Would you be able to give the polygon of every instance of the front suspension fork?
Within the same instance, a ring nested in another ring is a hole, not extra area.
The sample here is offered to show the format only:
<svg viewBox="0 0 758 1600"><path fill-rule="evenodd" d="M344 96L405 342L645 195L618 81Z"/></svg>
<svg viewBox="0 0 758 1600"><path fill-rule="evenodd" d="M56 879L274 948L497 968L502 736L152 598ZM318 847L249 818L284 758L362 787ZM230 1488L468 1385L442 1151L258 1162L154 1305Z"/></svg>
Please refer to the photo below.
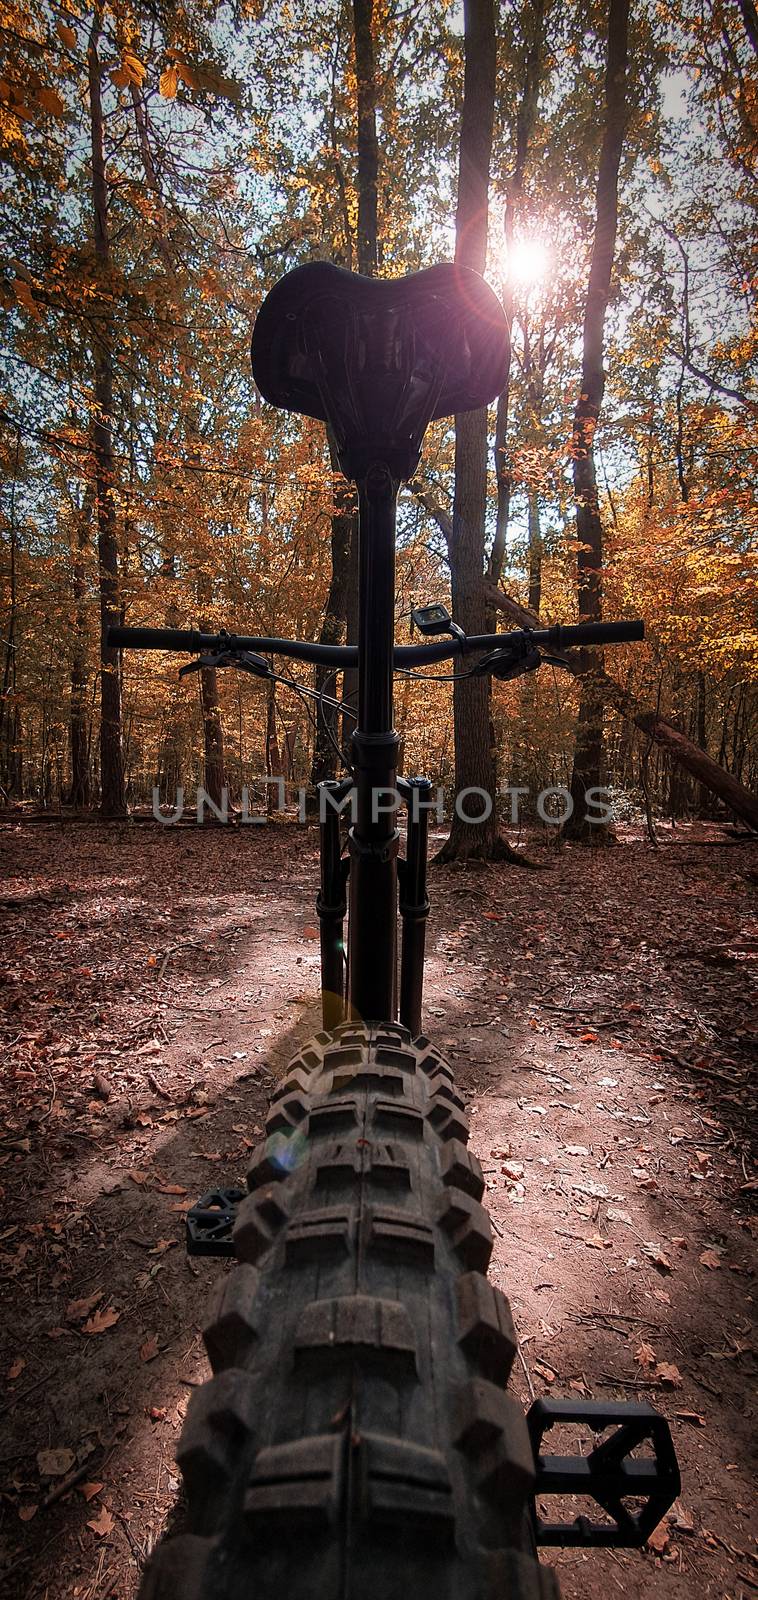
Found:
<svg viewBox="0 0 758 1600"><path fill-rule="evenodd" d="M415 1037L421 1030L426 924L430 908L427 892L428 807L431 785L427 778L413 777L408 779L398 778L397 787L408 808L406 858L398 862L400 895L399 910L402 923L402 942L400 988L400 1021Z"/></svg>

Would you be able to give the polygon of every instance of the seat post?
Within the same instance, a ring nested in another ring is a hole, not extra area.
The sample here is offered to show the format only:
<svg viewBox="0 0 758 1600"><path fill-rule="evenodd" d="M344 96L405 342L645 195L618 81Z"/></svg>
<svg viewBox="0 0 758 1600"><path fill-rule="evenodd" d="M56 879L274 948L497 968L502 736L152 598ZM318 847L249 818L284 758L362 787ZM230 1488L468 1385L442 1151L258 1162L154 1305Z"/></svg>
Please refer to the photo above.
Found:
<svg viewBox="0 0 758 1600"><path fill-rule="evenodd" d="M377 461L359 481L359 552L358 725L351 741L356 791L355 823L350 831L349 1000L349 1013L366 1021L392 1021L397 1013L397 858L400 834L396 826L398 799L396 787L399 739L393 728L393 661L395 578L395 525L398 484L385 464Z"/></svg>

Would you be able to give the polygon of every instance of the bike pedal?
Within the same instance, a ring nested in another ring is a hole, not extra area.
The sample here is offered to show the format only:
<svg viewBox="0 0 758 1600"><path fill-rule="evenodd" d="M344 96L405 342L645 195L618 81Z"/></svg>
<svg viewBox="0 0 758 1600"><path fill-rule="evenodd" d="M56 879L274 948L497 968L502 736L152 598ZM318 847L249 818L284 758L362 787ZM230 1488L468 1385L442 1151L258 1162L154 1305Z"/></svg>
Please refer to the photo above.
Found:
<svg viewBox="0 0 758 1600"><path fill-rule="evenodd" d="M234 1187L213 1189L207 1193L188 1212L186 1218L186 1249L188 1255L233 1257L235 1253L232 1236L238 1206L247 1193L245 1189Z"/></svg>
<svg viewBox="0 0 758 1600"><path fill-rule="evenodd" d="M642 1546L680 1493L680 1475L669 1423L647 1403L612 1403L541 1399L533 1403L526 1418L536 1469L533 1516L538 1545L631 1548ZM586 1424L594 1434L614 1429L586 1455L547 1455L541 1450L545 1433L558 1424ZM571 1522L549 1522L537 1515L536 1500L555 1495L591 1498L611 1520L598 1522L581 1515ZM646 1455L633 1454L643 1445L649 1446Z"/></svg>

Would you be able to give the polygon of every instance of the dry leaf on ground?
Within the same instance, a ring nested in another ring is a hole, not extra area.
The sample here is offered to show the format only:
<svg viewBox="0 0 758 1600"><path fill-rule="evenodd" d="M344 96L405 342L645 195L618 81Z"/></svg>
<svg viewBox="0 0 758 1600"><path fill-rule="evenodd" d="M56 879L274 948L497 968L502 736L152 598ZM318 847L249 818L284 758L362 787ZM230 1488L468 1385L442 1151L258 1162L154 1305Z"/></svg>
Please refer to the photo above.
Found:
<svg viewBox="0 0 758 1600"><path fill-rule="evenodd" d="M73 1451L64 1447L40 1450L36 1456L38 1468L42 1476L49 1477L64 1477L73 1467L76 1459Z"/></svg>
<svg viewBox="0 0 758 1600"><path fill-rule="evenodd" d="M112 1531L114 1524L114 1520L112 1515L106 1506L103 1506L98 1517L87 1522L87 1527L93 1531L99 1537L105 1537Z"/></svg>
<svg viewBox="0 0 758 1600"><path fill-rule="evenodd" d="M699 1259L700 1264L711 1270L715 1270L721 1268L722 1264L722 1257L720 1253L711 1248L707 1248L700 1254Z"/></svg>
<svg viewBox="0 0 758 1600"><path fill-rule="evenodd" d="M140 1360L147 1363L153 1360L158 1356L159 1352L157 1340L155 1336L151 1336L139 1347L139 1354Z"/></svg>
<svg viewBox="0 0 758 1600"><path fill-rule="evenodd" d="M101 1334L118 1322L121 1314L111 1304L97 1312L84 1323L82 1331L86 1334L92 1336Z"/></svg>
<svg viewBox="0 0 758 1600"><path fill-rule="evenodd" d="M683 1380L680 1371L675 1364L664 1362L657 1362L652 1374L653 1379L667 1387L678 1388L683 1386Z"/></svg>
<svg viewBox="0 0 758 1600"><path fill-rule="evenodd" d="M82 1321L90 1315L103 1297L104 1289L99 1289L88 1297L72 1301L66 1306L65 1315L67 1321L76 1323Z"/></svg>

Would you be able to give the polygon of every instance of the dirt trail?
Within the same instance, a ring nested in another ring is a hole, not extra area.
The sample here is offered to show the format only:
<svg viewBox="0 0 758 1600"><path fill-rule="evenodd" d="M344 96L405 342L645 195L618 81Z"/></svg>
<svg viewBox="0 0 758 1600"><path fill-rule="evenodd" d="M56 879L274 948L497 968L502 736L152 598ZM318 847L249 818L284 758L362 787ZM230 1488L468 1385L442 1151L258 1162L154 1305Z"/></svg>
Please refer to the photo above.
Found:
<svg viewBox="0 0 758 1600"><path fill-rule="evenodd" d="M221 1266L183 1257L183 1208L212 1184L242 1178L272 1084L300 1042L318 1027L315 836L286 826L240 834L134 828L0 828L7 883L1 909L6 973L0 1178L5 1200L0 1263L9 1281L2 1317L2 1566L4 1593L30 1600L133 1600L143 1557L176 1511L173 1451L189 1393L207 1373L199 1333L203 1301ZM754 1172L747 1143L747 1060L756 1036L749 981L758 942L748 917L756 854L749 845L697 844L686 838L655 855L639 843L594 857L573 850L536 874L498 867L433 872L426 1030L446 1048L470 1105L474 1145L485 1169L496 1238L491 1274L511 1298L522 1347L514 1387L528 1405L531 1391L603 1398L651 1397L674 1423L685 1485L675 1516L652 1550L639 1555L556 1552L566 1600L604 1595L748 1597L758 1585L749 1464L756 1360L751 1346Z"/></svg>

